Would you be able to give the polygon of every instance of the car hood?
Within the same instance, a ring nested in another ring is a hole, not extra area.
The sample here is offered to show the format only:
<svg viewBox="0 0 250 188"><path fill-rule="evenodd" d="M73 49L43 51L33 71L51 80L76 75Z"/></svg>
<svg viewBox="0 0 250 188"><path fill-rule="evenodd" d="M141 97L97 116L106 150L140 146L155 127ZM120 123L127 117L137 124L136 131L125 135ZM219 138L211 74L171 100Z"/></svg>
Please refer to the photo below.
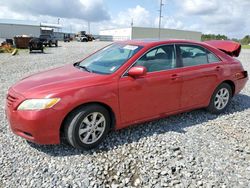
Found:
<svg viewBox="0 0 250 188"><path fill-rule="evenodd" d="M90 73L86 71L78 69L72 65L66 65L62 67L57 68L41 72L30 76L23 79L11 87L14 91L24 96L31 95L39 96L39 94L44 95L51 95L60 91L62 92L70 89L82 87L80 88L98 85L104 82L107 75L102 75L98 74Z"/></svg>

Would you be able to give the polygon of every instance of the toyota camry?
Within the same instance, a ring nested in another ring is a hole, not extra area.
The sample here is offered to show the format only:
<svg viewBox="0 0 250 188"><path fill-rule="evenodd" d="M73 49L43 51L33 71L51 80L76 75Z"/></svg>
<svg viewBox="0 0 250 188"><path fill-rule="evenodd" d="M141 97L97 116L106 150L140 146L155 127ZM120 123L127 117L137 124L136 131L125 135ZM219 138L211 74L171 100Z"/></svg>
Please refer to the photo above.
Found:
<svg viewBox="0 0 250 188"><path fill-rule="evenodd" d="M241 48L240 44L230 41L216 41L198 42L182 40L148 41L131 40L111 44L78 62L35 74L21 80L9 88L6 101L6 113L12 132L32 142L40 144L58 144L65 140L74 147L88 149L97 146L111 130L118 130L136 124L199 108L206 108L209 112L217 114L225 111L229 104L232 97L239 93L245 85L248 79L248 75L239 61L235 57L239 56Z"/></svg>

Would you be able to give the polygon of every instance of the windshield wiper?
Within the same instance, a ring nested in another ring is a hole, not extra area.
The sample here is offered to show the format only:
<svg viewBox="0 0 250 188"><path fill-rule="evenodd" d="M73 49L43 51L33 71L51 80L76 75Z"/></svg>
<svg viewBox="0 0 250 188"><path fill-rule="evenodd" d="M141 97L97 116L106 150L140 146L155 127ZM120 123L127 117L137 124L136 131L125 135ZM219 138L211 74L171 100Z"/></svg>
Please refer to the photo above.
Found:
<svg viewBox="0 0 250 188"><path fill-rule="evenodd" d="M84 71L91 72L92 74L92 69L91 71L88 67L80 65L80 62L78 62L74 65L80 68L86 70Z"/></svg>

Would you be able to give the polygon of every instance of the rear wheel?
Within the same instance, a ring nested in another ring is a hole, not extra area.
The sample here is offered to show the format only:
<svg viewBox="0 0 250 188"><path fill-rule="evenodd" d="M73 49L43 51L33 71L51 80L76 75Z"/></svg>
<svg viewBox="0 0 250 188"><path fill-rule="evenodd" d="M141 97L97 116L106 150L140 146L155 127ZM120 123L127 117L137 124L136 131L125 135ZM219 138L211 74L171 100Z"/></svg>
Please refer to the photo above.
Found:
<svg viewBox="0 0 250 188"><path fill-rule="evenodd" d="M107 134L110 128L110 119L109 112L103 107L99 105L89 105L80 108L75 111L72 112L66 120L64 126L64 130L65 136L68 142L74 147L82 149L90 149L95 147L100 144Z"/></svg>
<svg viewBox="0 0 250 188"><path fill-rule="evenodd" d="M217 114L224 112L230 101L232 97L232 89L230 85L226 83L223 83L217 87L212 96L210 102L209 106L207 108L208 111L212 113Z"/></svg>
<svg viewBox="0 0 250 188"><path fill-rule="evenodd" d="M89 41L85 38L81 40L83 41L81 42L87 42Z"/></svg>

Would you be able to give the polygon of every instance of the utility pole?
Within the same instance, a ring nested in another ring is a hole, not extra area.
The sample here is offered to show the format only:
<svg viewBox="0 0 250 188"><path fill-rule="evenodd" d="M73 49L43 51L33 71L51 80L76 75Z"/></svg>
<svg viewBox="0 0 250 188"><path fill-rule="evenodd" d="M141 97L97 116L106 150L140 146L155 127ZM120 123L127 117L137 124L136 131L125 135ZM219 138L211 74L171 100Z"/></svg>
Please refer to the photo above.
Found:
<svg viewBox="0 0 250 188"><path fill-rule="evenodd" d="M160 0L160 4L159 17L159 22L158 35L159 40L161 37L161 25L162 11L162 7L164 4L163 5L162 0Z"/></svg>
<svg viewBox="0 0 250 188"><path fill-rule="evenodd" d="M131 28L132 28L134 24L133 21L133 17L131 20Z"/></svg>
<svg viewBox="0 0 250 188"><path fill-rule="evenodd" d="M88 34L90 34L90 21L88 21Z"/></svg>
<svg viewBox="0 0 250 188"><path fill-rule="evenodd" d="M60 18L59 17L57 21L59 22L57 22L58 26L58 33L60 31L59 26L60 22Z"/></svg>

